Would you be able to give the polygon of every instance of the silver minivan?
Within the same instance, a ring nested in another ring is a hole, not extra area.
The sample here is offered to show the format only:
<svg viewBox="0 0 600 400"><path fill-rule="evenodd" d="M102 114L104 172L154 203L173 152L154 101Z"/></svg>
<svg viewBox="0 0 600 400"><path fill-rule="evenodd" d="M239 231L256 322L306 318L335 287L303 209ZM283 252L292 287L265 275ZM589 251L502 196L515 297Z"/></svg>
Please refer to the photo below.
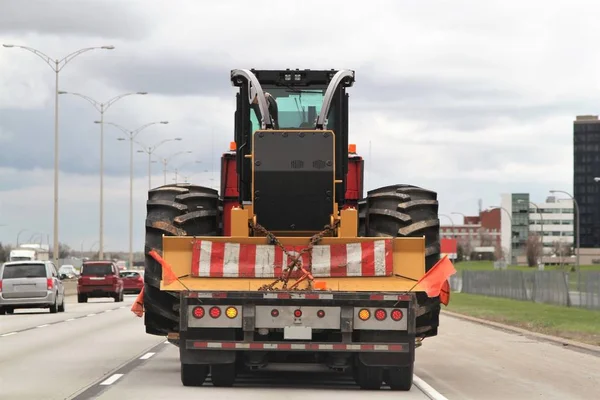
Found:
<svg viewBox="0 0 600 400"><path fill-rule="evenodd" d="M11 314L18 308L49 308L51 313L65 312L65 291L63 283L60 279L56 268L51 261L33 261L24 261L6 262L0 266L0 315Z"/></svg>

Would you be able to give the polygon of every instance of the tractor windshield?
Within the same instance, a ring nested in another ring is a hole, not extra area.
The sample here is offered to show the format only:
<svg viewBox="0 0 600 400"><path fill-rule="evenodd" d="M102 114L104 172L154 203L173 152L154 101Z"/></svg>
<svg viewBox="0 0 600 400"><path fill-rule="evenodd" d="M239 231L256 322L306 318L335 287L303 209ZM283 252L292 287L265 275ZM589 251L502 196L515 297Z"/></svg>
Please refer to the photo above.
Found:
<svg viewBox="0 0 600 400"><path fill-rule="evenodd" d="M270 87L266 86L262 89L272 95L275 99L277 104L278 112L277 120L279 129L314 129L316 119L321 110L326 87L320 88ZM252 131L260 130L260 123L255 112L251 112ZM329 113L329 118L332 117L334 110L332 106Z"/></svg>

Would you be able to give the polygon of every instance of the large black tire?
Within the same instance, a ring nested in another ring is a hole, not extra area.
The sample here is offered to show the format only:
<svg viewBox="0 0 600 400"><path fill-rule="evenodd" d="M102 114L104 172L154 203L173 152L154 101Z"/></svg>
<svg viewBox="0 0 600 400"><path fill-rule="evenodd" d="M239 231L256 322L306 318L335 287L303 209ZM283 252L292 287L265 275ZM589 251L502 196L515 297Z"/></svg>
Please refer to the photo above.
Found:
<svg viewBox="0 0 600 400"><path fill-rule="evenodd" d="M179 293L160 291L160 282L162 278L162 266L148 254L153 248L162 255L162 235L169 236L217 236L220 232L220 202L217 190L204 187L185 184L170 184L153 189L148 192L145 247L144 301L146 333L154 335L164 336L171 332L179 332Z"/></svg>
<svg viewBox="0 0 600 400"><path fill-rule="evenodd" d="M437 193L413 185L392 185L369 191L366 199L359 203L359 235L370 237L420 237L425 236L426 255L425 264L427 272L440 260L440 240ZM439 297L430 298L424 293L418 292L417 297L419 305L417 321L417 336L436 336L439 324L440 302Z"/></svg>

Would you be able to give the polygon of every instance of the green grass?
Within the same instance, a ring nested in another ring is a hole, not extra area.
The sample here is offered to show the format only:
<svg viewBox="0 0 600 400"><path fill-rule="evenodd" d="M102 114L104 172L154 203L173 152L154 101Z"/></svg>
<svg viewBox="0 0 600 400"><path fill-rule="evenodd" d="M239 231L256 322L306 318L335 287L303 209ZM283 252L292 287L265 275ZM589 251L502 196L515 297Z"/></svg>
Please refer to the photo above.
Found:
<svg viewBox="0 0 600 400"><path fill-rule="evenodd" d="M447 310L453 312L502 323L518 327L532 331L561 337L595 345L600 345L600 311L565 307L499 298L452 292Z"/></svg>

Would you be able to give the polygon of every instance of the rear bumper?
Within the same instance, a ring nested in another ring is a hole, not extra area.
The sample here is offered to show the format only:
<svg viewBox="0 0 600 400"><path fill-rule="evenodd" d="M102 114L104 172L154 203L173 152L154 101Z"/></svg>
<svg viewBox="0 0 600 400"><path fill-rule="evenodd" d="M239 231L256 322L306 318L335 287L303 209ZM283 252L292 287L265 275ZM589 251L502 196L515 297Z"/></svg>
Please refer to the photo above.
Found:
<svg viewBox="0 0 600 400"><path fill-rule="evenodd" d="M118 292L118 287L114 285L78 285L77 290L78 294L84 294L91 297L96 297L111 296Z"/></svg>
<svg viewBox="0 0 600 400"><path fill-rule="evenodd" d="M0 307L23 308L29 308L46 307L54 304L56 297L56 293L53 291L48 291L46 296L42 297L24 298L5 298L0 294Z"/></svg>
<svg viewBox="0 0 600 400"><path fill-rule="evenodd" d="M267 362L266 354L273 353L282 357L312 357L330 365L349 366L354 356L366 365L389 367L408 365L414 360L416 319L416 298L414 293L305 292L185 292L181 294L181 312L179 337L181 359L190 364L205 364L232 363L240 356L253 365ZM358 310L369 309L373 316L376 309L390 310L395 309L403 310L405 316L399 321L377 321L372 317L366 321L361 321L358 316ZM229 318L223 316L228 307L238 308L238 314ZM200 308L205 310L203 316L195 318L193 310ZM208 313L214 308L221 308L220 316L212 316ZM320 317L311 316L318 310L326 310ZM294 316L294 310L303 312L298 318ZM275 314L271 313L272 308L279 311Z"/></svg>

